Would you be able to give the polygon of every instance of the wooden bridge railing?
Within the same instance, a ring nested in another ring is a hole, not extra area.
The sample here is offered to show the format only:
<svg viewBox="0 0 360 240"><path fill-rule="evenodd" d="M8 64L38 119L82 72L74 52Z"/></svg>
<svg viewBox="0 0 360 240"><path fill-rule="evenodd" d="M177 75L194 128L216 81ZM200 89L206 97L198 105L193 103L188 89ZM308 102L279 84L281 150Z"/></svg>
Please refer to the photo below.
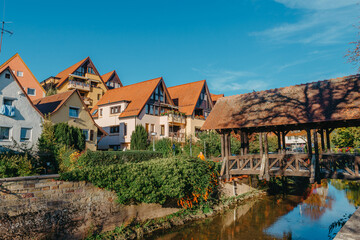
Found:
<svg viewBox="0 0 360 240"><path fill-rule="evenodd" d="M268 154L268 160L264 167L262 164L262 160L266 155L254 154L231 156L228 157L228 162L226 172L229 176L240 175L259 175L261 179L264 175L268 174L268 176L288 176L311 177L311 164L313 164L308 154L291 154L288 153L284 154ZM325 172L331 174L342 169L345 175L346 174L352 177L359 177L360 156L345 154L335 154L332 153L328 154L319 154L319 167L321 172ZM222 161L222 158L215 158L214 161Z"/></svg>

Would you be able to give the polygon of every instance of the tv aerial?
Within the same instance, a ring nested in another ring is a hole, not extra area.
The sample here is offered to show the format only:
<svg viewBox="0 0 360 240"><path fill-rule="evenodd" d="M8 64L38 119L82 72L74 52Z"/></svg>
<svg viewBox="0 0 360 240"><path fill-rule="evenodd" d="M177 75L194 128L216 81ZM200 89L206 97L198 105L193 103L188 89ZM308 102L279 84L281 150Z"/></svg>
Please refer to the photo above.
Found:
<svg viewBox="0 0 360 240"><path fill-rule="evenodd" d="M1 31L0 46L0 51L1 53L2 42L4 33L6 33L10 35L14 34L13 33L13 32L6 29L5 28L5 24L8 24L13 22L5 22L5 0L4 1L3 16L3 21L1 22L2 24Z"/></svg>

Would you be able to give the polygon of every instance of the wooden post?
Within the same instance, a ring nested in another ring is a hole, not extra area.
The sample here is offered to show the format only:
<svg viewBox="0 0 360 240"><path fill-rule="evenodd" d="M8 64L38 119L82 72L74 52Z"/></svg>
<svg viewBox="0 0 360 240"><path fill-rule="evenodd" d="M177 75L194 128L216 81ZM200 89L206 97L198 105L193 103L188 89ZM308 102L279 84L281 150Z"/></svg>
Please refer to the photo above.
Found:
<svg viewBox="0 0 360 240"><path fill-rule="evenodd" d="M230 135L227 131L227 133L225 133L225 176L226 180L229 180L230 178L229 160L230 152Z"/></svg>
<svg viewBox="0 0 360 240"><path fill-rule="evenodd" d="M264 133L264 151L265 155L264 153L265 159L265 178L268 182L270 180L269 169L269 161L268 146L268 142L267 133Z"/></svg>
<svg viewBox="0 0 360 240"><path fill-rule="evenodd" d="M320 129L321 144L322 153L324 153L326 150L325 144L324 133L324 129Z"/></svg>
<svg viewBox="0 0 360 240"><path fill-rule="evenodd" d="M312 158L312 150L311 135L311 131L310 129L306 129L307 133L307 145L308 153L308 157L310 161L310 183L314 183L315 179L315 170Z"/></svg>
<svg viewBox="0 0 360 240"><path fill-rule="evenodd" d="M259 135L259 150L260 158L261 162L260 169L259 179L262 180L265 172L265 167L266 161L263 151L263 133L260 132Z"/></svg>
<svg viewBox="0 0 360 240"><path fill-rule="evenodd" d="M245 148L244 139L244 132L242 131L240 131L240 138L241 142L240 155L244 155L244 146Z"/></svg>
<svg viewBox="0 0 360 240"><path fill-rule="evenodd" d="M329 153L331 152L330 139L330 133L331 133L330 129L327 128L325 132L326 136L326 152Z"/></svg>
<svg viewBox="0 0 360 240"><path fill-rule="evenodd" d="M247 155L249 152L249 134L246 132L244 132L245 147L244 151L244 155Z"/></svg>
<svg viewBox="0 0 360 240"><path fill-rule="evenodd" d="M282 134L282 138L283 150L283 154L287 153L286 152L286 139L285 141L286 134L290 131L283 131Z"/></svg>
<svg viewBox="0 0 360 240"><path fill-rule="evenodd" d="M225 162L225 134L222 132L220 136L221 142L221 153L222 161L222 165L220 173L220 176L223 176L224 175L226 163Z"/></svg>
<svg viewBox="0 0 360 240"><path fill-rule="evenodd" d="M315 175L315 182L316 180L319 184L320 182L320 172L319 159L319 155L318 142L317 131L315 130L313 131L314 145L314 152L315 154L313 156L314 161Z"/></svg>

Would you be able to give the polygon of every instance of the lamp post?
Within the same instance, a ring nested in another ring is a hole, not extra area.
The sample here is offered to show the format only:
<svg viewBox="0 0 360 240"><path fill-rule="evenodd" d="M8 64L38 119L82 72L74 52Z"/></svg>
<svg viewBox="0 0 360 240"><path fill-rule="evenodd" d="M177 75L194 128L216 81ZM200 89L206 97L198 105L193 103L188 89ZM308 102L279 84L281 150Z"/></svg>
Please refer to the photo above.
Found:
<svg viewBox="0 0 360 240"><path fill-rule="evenodd" d="M155 151L155 140L156 132L152 132L151 135L153 139L153 151Z"/></svg>

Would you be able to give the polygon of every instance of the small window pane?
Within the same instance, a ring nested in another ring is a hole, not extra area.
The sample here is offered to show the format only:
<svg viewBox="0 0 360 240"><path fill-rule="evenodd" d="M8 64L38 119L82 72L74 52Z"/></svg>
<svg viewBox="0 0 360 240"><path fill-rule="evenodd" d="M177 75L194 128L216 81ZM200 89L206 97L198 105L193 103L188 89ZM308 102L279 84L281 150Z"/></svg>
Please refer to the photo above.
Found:
<svg viewBox="0 0 360 240"><path fill-rule="evenodd" d="M9 140L10 138L10 128L8 127L0 127L0 140Z"/></svg>
<svg viewBox="0 0 360 240"><path fill-rule="evenodd" d="M85 140L88 141L89 139L89 130L85 129L84 128L83 133L85 137Z"/></svg>
<svg viewBox="0 0 360 240"><path fill-rule="evenodd" d="M31 137L31 133L32 129L30 128L21 128L21 141L29 141Z"/></svg>
<svg viewBox="0 0 360 240"><path fill-rule="evenodd" d="M77 108L70 107L69 110L69 116L72 117L77 117L75 118L79 117L79 109Z"/></svg>
<svg viewBox="0 0 360 240"><path fill-rule="evenodd" d="M23 72L21 71L17 71L17 76L19 77L23 77Z"/></svg>
<svg viewBox="0 0 360 240"><path fill-rule="evenodd" d="M35 96L35 89L31 88L28 88L27 90L27 94L31 96Z"/></svg>
<svg viewBox="0 0 360 240"><path fill-rule="evenodd" d="M13 100L4 98L3 100L3 104L8 106L12 106L13 102Z"/></svg>
<svg viewBox="0 0 360 240"><path fill-rule="evenodd" d="M152 105L149 105L150 109L150 110L149 114L153 115L154 113L154 109Z"/></svg>

